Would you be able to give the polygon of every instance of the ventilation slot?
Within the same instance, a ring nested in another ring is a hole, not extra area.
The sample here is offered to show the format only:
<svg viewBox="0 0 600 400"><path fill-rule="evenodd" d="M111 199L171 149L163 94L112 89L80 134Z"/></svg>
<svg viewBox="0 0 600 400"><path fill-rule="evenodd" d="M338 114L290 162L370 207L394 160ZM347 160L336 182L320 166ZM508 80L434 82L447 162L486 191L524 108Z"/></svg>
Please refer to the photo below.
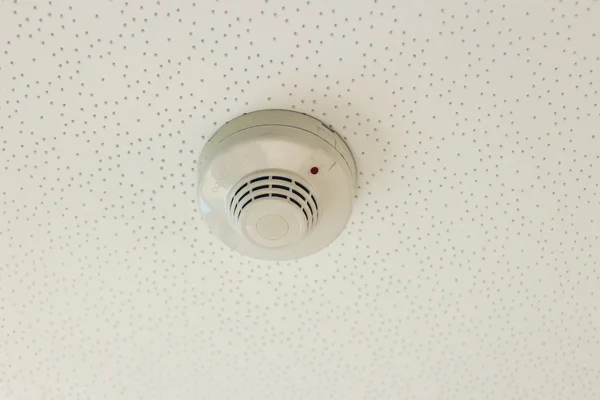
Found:
<svg viewBox="0 0 600 400"><path fill-rule="evenodd" d="M308 194L310 195L310 191L304 186L298 182L295 182L296 185L301 188Z"/></svg>
<svg viewBox="0 0 600 400"><path fill-rule="evenodd" d="M301 194L297 191L292 189L292 192L298 196L303 200L306 201L306 198Z"/></svg>
<svg viewBox="0 0 600 400"><path fill-rule="evenodd" d="M234 193L229 202L229 212L234 221L237 223L241 216L243 209L253 201L271 197L286 200L301 210L306 219L308 230L316 224L318 216L318 207L315 196L308 188L307 184L301 183L294 179L279 175L261 175L240 183L235 189Z"/></svg>

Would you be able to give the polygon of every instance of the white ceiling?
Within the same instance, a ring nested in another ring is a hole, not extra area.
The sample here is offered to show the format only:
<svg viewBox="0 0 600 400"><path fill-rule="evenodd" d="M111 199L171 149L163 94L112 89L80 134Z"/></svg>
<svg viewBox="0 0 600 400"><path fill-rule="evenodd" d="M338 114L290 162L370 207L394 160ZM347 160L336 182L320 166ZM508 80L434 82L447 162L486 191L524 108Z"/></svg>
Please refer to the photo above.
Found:
<svg viewBox="0 0 600 400"><path fill-rule="evenodd" d="M6 0L0 7L0 399L263 399L600 399L600 95L600 4L594 1L356 1L144 1ZM203 145L219 126L241 113L266 108L294 109L320 118L346 138L358 161L359 191L348 230L325 251L299 261L277 263L252 260L227 249L203 225L195 202L196 162Z"/></svg>

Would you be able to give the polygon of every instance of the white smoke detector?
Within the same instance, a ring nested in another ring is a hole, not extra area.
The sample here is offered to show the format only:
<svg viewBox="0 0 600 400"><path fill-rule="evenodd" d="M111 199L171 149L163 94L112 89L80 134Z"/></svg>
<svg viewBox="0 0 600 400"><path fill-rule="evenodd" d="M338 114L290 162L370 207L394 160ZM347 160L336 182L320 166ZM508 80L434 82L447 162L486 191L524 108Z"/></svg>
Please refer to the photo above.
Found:
<svg viewBox="0 0 600 400"><path fill-rule="evenodd" d="M227 123L207 142L200 156L199 175L199 201L202 214L213 233L231 247L244 254L261 259L276 260L295 259L315 253L330 244L344 229L351 213L356 183L356 167L351 152L340 136L329 129L318 120L300 113L283 110L264 110L243 115Z"/></svg>

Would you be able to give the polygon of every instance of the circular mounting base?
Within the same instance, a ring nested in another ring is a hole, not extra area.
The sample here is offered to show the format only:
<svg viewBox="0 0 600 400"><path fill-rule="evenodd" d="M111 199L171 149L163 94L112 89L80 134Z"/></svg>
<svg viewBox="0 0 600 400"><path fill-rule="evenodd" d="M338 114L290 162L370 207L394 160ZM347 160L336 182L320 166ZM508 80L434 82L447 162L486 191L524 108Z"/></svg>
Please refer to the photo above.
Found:
<svg viewBox="0 0 600 400"><path fill-rule="evenodd" d="M333 241L345 227L350 215L355 192L356 168L351 152L340 136L329 129L316 119L296 112L281 110L264 110L243 115L227 123L207 142L200 156L198 192L201 212L210 229L227 244L244 254L262 259L279 260L299 258L317 252Z"/></svg>

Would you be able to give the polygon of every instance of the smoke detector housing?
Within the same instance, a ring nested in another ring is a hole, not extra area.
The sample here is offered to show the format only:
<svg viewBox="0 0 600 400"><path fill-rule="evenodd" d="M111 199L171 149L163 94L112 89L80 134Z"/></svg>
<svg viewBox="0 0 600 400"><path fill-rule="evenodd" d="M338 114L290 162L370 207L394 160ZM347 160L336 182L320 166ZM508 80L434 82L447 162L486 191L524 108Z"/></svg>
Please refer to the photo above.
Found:
<svg viewBox="0 0 600 400"><path fill-rule="evenodd" d="M252 257L270 260L284 260L300 258L318 252L336 239L345 227L350 216L356 185L356 166L350 150L341 137L315 118L296 112L284 110L263 110L242 115L222 126L207 143L200 156L198 193L201 213L212 232L233 249Z"/></svg>

